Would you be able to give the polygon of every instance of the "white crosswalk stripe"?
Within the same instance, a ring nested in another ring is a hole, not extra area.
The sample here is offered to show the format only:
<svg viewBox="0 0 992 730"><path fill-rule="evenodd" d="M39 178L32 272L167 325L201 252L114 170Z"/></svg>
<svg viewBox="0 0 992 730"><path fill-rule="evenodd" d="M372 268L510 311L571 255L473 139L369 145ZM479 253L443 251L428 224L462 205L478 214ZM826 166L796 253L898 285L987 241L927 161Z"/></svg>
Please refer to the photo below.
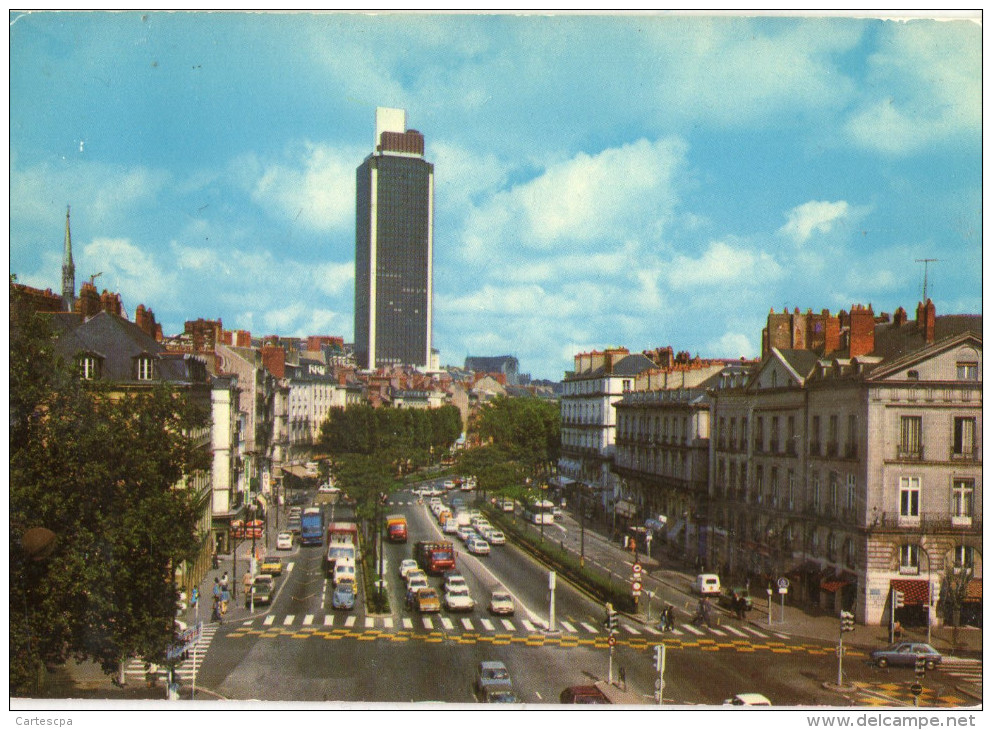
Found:
<svg viewBox="0 0 992 730"><path fill-rule="evenodd" d="M784 640L789 640L791 637L788 635L775 632L772 633L778 638Z"/></svg>
<svg viewBox="0 0 992 730"><path fill-rule="evenodd" d="M628 624L623 626L623 628L630 633L636 635L640 635L641 632L632 626Z"/></svg>
<svg viewBox="0 0 992 730"><path fill-rule="evenodd" d="M425 629L432 630L434 629L433 622L429 616L422 617L422 622Z"/></svg>
<svg viewBox="0 0 992 730"><path fill-rule="evenodd" d="M442 617L441 620L442 627L446 630L451 630L453 627L452 620L446 617Z"/></svg>
<svg viewBox="0 0 992 730"><path fill-rule="evenodd" d="M288 626L292 624L295 619L295 615L290 614L285 616L283 623L284 626Z"/></svg>
<svg viewBox="0 0 992 730"><path fill-rule="evenodd" d="M403 628L408 630L413 628L413 623L411 618L405 617L401 619Z"/></svg>
<svg viewBox="0 0 992 730"><path fill-rule="evenodd" d="M580 622L580 625L587 631L591 633L598 633L598 630L593 626L588 623L584 622Z"/></svg>
<svg viewBox="0 0 992 730"><path fill-rule="evenodd" d="M334 618L335 618L333 614L326 614L324 617L324 626L333 626L334 622Z"/></svg>
<svg viewBox="0 0 992 730"><path fill-rule="evenodd" d="M390 629L394 627L394 622L392 618L388 617L383 620L385 628Z"/></svg>
<svg viewBox="0 0 992 730"><path fill-rule="evenodd" d="M749 626L744 626L744 629L754 635L760 638L767 638L769 637L765 634Z"/></svg>
<svg viewBox="0 0 992 730"><path fill-rule="evenodd" d="M345 623L345 627L350 628L354 626L358 617L351 615L346 618Z"/></svg>
<svg viewBox="0 0 992 730"><path fill-rule="evenodd" d="M501 619L502 623L504 627L507 631L515 631L515 626L511 621L507 619Z"/></svg>
<svg viewBox="0 0 992 730"><path fill-rule="evenodd" d="M724 626L723 628L729 632L740 637L747 637L746 633L740 630L730 626Z"/></svg>
<svg viewBox="0 0 992 730"><path fill-rule="evenodd" d="M375 626L375 622L374 618L370 617L366 617L365 620L365 628L372 628Z"/></svg>
<svg viewBox="0 0 992 730"><path fill-rule="evenodd" d="M295 566L295 561L291 561L286 564L286 571L288 572L292 572L292 571Z"/></svg>
<svg viewBox="0 0 992 730"><path fill-rule="evenodd" d="M484 629L488 631L494 631L495 629L492 623L489 619L484 618L480 620L480 621Z"/></svg>
<svg viewBox="0 0 992 730"><path fill-rule="evenodd" d="M726 633L723 631L714 627L708 627L711 632L719 636L726 636Z"/></svg>
<svg viewBox="0 0 992 730"><path fill-rule="evenodd" d="M537 630L534 625L529 621L523 618L522 622L526 631L533 632Z"/></svg>
<svg viewBox="0 0 992 730"><path fill-rule="evenodd" d="M472 631L474 627L470 619L468 618L461 618L461 622L464 628L469 631Z"/></svg>
<svg viewBox="0 0 992 730"><path fill-rule="evenodd" d="M219 625L210 623L203 625L200 639L196 642L195 647L190 647L187 658L176 665L176 676L182 682L191 682L194 675L202 664ZM145 679L148 673L144 662L139 659L131 659L125 665L125 676ZM166 665L157 665L156 675L161 682L167 679L168 669Z"/></svg>
<svg viewBox="0 0 992 730"><path fill-rule="evenodd" d="M314 620L314 616L313 614L309 614L304 617L303 624L305 626L313 625L312 624Z"/></svg>
<svg viewBox="0 0 992 730"><path fill-rule="evenodd" d="M568 632L573 633L577 633L576 629L573 625L566 621L561 621L560 623L563 628Z"/></svg>
<svg viewBox="0 0 992 730"><path fill-rule="evenodd" d="M275 620L275 615L268 615L263 621L263 625L267 626L271 626Z"/></svg>
<svg viewBox="0 0 992 730"><path fill-rule="evenodd" d="M649 633L655 635L660 635L661 633L660 631L656 629L646 625L645 630Z"/></svg>
<svg viewBox="0 0 992 730"><path fill-rule="evenodd" d="M698 636L704 635L704 632L690 624L684 624L683 626L685 629Z"/></svg>

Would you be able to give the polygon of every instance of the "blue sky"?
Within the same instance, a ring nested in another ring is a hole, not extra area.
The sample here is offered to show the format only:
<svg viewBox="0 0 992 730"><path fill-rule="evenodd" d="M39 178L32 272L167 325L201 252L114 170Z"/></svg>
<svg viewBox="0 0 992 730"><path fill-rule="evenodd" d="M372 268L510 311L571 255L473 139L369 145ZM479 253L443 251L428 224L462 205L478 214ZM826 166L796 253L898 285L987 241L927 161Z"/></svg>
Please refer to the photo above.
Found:
<svg viewBox="0 0 992 730"><path fill-rule="evenodd" d="M120 292L130 315L140 302L153 309L166 334L181 332L185 319L210 318L258 334L353 336L355 169L372 149L376 106L406 108L408 127L422 131L435 172L435 342L443 364L463 364L466 355L514 354L533 376L560 380L576 352L622 345L634 351L666 345L711 357L755 356L769 308L838 309L871 302L876 311L914 310L922 292L922 258L932 258L928 290L940 314L981 312L981 26L969 20L632 15L590 16L130 13L42 13L10 15L10 271L26 284L59 290L65 209L70 204L77 286L97 271L96 287Z"/></svg>

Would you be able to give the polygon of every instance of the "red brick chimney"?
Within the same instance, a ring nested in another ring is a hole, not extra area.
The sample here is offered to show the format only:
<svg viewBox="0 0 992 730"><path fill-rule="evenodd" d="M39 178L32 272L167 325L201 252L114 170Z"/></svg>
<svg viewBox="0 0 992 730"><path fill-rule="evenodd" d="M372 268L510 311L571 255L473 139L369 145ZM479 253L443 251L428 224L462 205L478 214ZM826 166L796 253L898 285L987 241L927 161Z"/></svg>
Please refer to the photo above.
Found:
<svg viewBox="0 0 992 730"><path fill-rule="evenodd" d="M84 320L96 315L101 309L101 302L100 297L94 285L90 282L83 282L81 286L79 296L76 301L75 306L75 310L83 316Z"/></svg>
<svg viewBox="0 0 992 730"><path fill-rule="evenodd" d="M849 356L853 358L873 352L874 348L874 314L870 305L866 308L860 305L854 305L850 313L849 342Z"/></svg>
<svg viewBox="0 0 992 730"><path fill-rule="evenodd" d="M285 352L282 347L271 345L264 345L261 350L261 354L263 365L267 371L277 378L281 378L285 377Z"/></svg>
<svg viewBox="0 0 992 730"><path fill-rule="evenodd" d="M893 321L894 325L898 327L903 325L906 323L908 316L906 310L900 306L895 312L893 316Z"/></svg>

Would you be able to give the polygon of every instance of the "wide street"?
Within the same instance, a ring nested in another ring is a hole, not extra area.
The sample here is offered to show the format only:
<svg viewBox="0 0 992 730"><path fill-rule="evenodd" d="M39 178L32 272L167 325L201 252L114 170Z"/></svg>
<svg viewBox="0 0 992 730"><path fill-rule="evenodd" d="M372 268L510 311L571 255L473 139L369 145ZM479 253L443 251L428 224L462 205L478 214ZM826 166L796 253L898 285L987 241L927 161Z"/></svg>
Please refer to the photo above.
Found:
<svg viewBox="0 0 992 730"><path fill-rule="evenodd" d="M403 582L396 571L401 560L409 557L416 540L443 538L428 504L408 490L393 494L385 511L406 514L410 536L407 544L385 544L384 557L391 612L387 615L367 615L361 594L353 612L331 609L332 589L322 565L325 548L294 546L293 551L281 551L285 566L271 607L258 607L253 615L225 622L214 634L197 676L198 699L213 698L308 701L475 703L474 672L479 661L497 659L508 666L518 698L527 703L556 703L564 687L608 679L610 652L602 605L559 579L555 591L556 631L548 632L549 602L548 571L513 545L493 546L490 556L470 556L455 535L444 536L455 544L458 570L464 575L477 605L473 612L420 615L405 608ZM849 698L822 686L836 678L837 661L834 644L784 635L755 623L737 621L724 616L718 625L697 628L680 620L675 631L662 635L652 624L621 617L613 655L613 679L625 678L630 698L653 703L657 673L654 660L655 646L663 641L667 650L664 695L665 705L717 705L738 692L762 692L776 705L850 705ZM877 684L880 670L868 665L864 652L852 651L845 660L845 680ZM516 611L512 617L495 617L486 610L492 590L502 585L515 597ZM669 588L654 599L686 606L692 598ZM886 669L886 680L902 685L913 673ZM878 704L869 691L861 694L856 704ZM347 519L351 513L338 505L333 519ZM441 577L429 578L441 596ZM549 540L561 528L548 526Z"/></svg>

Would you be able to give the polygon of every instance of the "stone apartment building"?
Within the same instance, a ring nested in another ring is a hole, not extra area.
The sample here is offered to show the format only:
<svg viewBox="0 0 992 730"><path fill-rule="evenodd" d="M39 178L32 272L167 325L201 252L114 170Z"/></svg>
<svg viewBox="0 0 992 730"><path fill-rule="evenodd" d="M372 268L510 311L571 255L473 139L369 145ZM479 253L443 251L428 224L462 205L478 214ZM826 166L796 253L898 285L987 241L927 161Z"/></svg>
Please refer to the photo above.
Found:
<svg viewBox="0 0 992 730"><path fill-rule="evenodd" d="M905 622L946 620L950 610L976 611L981 606L981 316L957 315L937 317L932 302L918 305L915 322L900 308L893 317L876 317L869 306L836 315L770 314L763 361L746 380L724 381L713 391L709 522L713 524L710 561L734 575L748 575L765 581L784 576L791 580L791 600L816 603L829 610L853 609L859 622L876 624L894 617ZM904 606L892 606L893 589L902 593Z"/></svg>

